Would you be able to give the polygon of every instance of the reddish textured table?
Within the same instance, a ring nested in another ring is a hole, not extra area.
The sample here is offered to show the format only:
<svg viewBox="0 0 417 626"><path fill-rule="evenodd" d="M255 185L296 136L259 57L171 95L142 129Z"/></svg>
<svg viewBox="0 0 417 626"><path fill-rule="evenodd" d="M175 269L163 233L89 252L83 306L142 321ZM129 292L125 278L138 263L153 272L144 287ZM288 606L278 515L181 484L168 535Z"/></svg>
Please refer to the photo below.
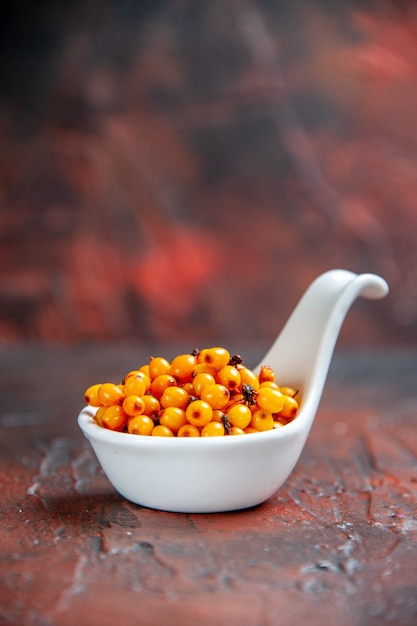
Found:
<svg viewBox="0 0 417 626"><path fill-rule="evenodd" d="M205 515L175 514L151 510L131 504L116 494L98 467L95 457L75 422L86 384L115 379L149 354L151 349L90 347L55 349L34 345L0 349L2 409L0 419L1 536L0 625L59 626L212 625L270 626L298 624L352 626L408 625L417 624L417 390L416 386L417 352L370 353L336 353L320 408L302 457L285 485L268 502L247 511ZM264 353L251 347L253 362Z"/></svg>

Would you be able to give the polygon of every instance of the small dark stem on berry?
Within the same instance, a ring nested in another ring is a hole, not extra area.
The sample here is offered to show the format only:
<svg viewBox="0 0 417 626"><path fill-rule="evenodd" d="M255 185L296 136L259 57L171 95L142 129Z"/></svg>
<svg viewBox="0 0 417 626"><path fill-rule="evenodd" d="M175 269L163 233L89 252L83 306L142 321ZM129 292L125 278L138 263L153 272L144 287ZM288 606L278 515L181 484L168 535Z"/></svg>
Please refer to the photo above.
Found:
<svg viewBox="0 0 417 626"><path fill-rule="evenodd" d="M242 394L244 397L248 405L253 405L256 403L255 394L256 396L255 391L253 387L251 385L247 384L243 384L242 387Z"/></svg>
<svg viewBox="0 0 417 626"><path fill-rule="evenodd" d="M231 433L231 427L228 415L224 413L223 412L221 419L225 429L227 435L230 435Z"/></svg>
<svg viewBox="0 0 417 626"><path fill-rule="evenodd" d="M243 361L242 357L240 355L236 354L235 354L230 358L229 365L235 366L241 364Z"/></svg>

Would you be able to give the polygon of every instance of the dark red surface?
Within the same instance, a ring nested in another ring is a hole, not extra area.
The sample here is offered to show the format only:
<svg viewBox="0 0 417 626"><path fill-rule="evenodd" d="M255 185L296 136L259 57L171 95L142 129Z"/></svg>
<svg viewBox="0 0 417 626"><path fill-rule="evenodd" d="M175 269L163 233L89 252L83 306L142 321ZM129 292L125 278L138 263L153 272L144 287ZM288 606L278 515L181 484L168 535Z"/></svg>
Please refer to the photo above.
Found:
<svg viewBox="0 0 417 626"><path fill-rule="evenodd" d="M301 459L285 485L268 502L249 510L223 514L189 515L155 511L131 504L116 494L100 470L91 449L75 424L85 383L115 377L148 354L148 348L139 347L55 350L37 346L0 350L2 408L0 418L0 500L1 512L0 623L5 626L79 626L193 625L212 626L216 624L254 626L337 624L341 626L413 626L417 621L417 463L415 353L337 353L316 420ZM246 351L248 360L260 358L264 350L252 347ZM240 481L231 471L230 480Z"/></svg>

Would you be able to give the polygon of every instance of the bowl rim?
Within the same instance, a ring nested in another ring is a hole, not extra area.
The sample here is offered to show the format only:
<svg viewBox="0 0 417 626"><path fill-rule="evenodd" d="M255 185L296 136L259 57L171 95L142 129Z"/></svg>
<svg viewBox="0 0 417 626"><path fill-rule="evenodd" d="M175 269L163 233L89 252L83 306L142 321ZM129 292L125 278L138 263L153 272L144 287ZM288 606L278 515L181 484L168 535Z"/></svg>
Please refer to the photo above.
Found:
<svg viewBox="0 0 417 626"><path fill-rule="evenodd" d="M177 448L205 447L234 446L245 445L257 442L283 439L294 434L303 426L300 414L292 421L284 426L267 431L256 433L252 433L248 436L206 437L156 437L132 434L125 432L113 431L102 427L95 422L94 417L96 411L93 407L86 405L78 415L78 424L87 438L106 443L128 447L158 447L163 446Z"/></svg>

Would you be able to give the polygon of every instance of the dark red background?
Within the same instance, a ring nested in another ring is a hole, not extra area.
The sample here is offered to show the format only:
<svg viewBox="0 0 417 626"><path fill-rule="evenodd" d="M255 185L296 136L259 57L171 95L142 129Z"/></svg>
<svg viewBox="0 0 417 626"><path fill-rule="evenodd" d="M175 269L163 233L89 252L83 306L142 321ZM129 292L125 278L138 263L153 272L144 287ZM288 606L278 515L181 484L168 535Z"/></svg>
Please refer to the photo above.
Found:
<svg viewBox="0 0 417 626"><path fill-rule="evenodd" d="M320 272L336 267L382 274L391 285L390 297L382 302L358 302L341 336L342 343L374 345L415 344L417 333L417 255L415 243L417 220L417 2L281 2L216 0L201 3L188 0L114 2L16 2L1 10L0 177L0 341L28 340L70 342L131 340L201 344L223 340L234 347L241 341L271 341L307 286Z"/></svg>

